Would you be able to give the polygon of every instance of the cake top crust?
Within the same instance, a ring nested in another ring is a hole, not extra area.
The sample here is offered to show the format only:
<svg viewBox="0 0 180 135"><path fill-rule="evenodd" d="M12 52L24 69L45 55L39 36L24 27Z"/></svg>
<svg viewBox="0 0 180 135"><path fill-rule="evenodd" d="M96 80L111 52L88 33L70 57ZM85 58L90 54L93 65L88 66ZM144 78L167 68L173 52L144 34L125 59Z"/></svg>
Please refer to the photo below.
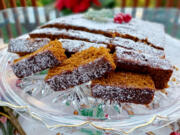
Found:
<svg viewBox="0 0 180 135"><path fill-rule="evenodd" d="M154 68L158 68L166 70L173 70L172 66L168 60L159 58L160 57L149 55L150 54L141 53L131 50L123 49L125 48L116 47L115 58L117 62L123 60L127 61L125 62L135 63L139 65L152 67Z"/></svg>
<svg viewBox="0 0 180 135"><path fill-rule="evenodd" d="M74 54L68 59L65 60L60 66L52 68L49 70L48 74L45 79L46 80L52 77L52 76L60 74L65 71L72 71L77 68L81 66L85 65L94 61L101 58L104 58L109 61L112 67L112 69L115 69L116 67L114 63L114 61L112 57L109 53L110 50L106 48L102 47L99 48L91 47L89 49L81 51L82 52L78 52Z"/></svg>
<svg viewBox="0 0 180 135"><path fill-rule="evenodd" d="M79 40L64 39L59 39L59 40L62 44L63 48L69 52L73 53L88 49L88 48L93 47L100 48L98 47L103 47L107 48L107 45L105 44L100 44L88 42Z"/></svg>
<svg viewBox="0 0 180 135"><path fill-rule="evenodd" d="M146 43L140 42L136 42L132 40L119 37L114 38L111 42L111 44L118 47L119 46L126 49L133 50L135 51L144 53L156 56L163 57L165 56L165 54L163 50L158 49L151 46Z"/></svg>
<svg viewBox="0 0 180 135"><path fill-rule="evenodd" d="M30 57L42 52L46 51L50 51L57 59L57 60L61 61L65 59L66 59L65 51L62 47L61 41L60 43L58 40L54 40L56 41L52 41L45 45L39 49L32 53L19 58L14 60L14 64L15 64L20 61L24 59L24 60L28 58L30 58Z"/></svg>
<svg viewBox="0 0 180 135"><path fill-rule="evenodd" d="M70 30L65 29L51 28L45 28L41 29L37 29L31 32L30 35L30 36L34 37L31 35L39 35L37 34L48 35L57 36L61 35L62 38L71 38L75 39L74 38L78 39L87 40L90 42L101 43L106 43L106 44L110 43L111 38L109 38L105 36L104 35L91 33L79 30L75 30L69 29Z"/></svg>
<svg viewBox="0 0 180 135"><path fill-rule="evenodd" d="M72 42L72 44L75 43L74 45L77 46L76 43L78 44L80 43L79 40L81 40L83 44L86 43L82 41L88 41L92 43L103 44L115 46L119 46L128 49L136 50L136 51L145 53L161 57L164 57L164 51L156 48L146 43L140 42L136 42L130 39L122 38L120 37L110 38L100 34L92 33L87 32L78 30L74 30L68 29L70 30L65 29L51 28L45 28L41 29L37 29L30 33L30 35L37 35L38 38L38 34L44 35L57 36L61 35L62 38L69 38L74 40L71 40L69 40L69 42L64 42L70 44L70 41L73 41ZM65 44L62 46L67 47ZM64 41L69 39L63 39ZM74 48L72 45L70 46L73 48ZM77 43L75 40L78 40ZM92 44L91 44L91 45L95 46ZM71 48L66 48L69 49Z"/></svg>
<svg viewBox="0 0 180 135"><path fill-rule="evenodd" d="M93 79L92 84L97 85L97 84L101 85L110 86L115 86L124 88L128 88L143 89L141 90L146 89L151 89L155 90L155 86L153 81L151 77L148 75L135 73L127 72L112 72L105 76L94 80Z"/></svg>
<svg viewBox="0 0 180 135"><path fill-rule="evenodd" d="M113 19L109 19L109 21L105 22L100 22L92 20L85 18L83 14L77 14L73 15L64 17L58 18L47 23L40 28L47 27L64 27L69 28L73 27L73 29L86 29L92 32L94 31L98 32L97 31L114 34L118 33L117 35L121 34L125 35L129 35L135 37L136 37L141 40L148 40L148 42L159 48L164 48L165 41L165 37L164 26L160 24L150 22L141 20L139 19L133 19L128 23L118 24L113 22Z"/></svg>
<svg viewBox="0 0 180 135"><path fill-rule="evenodd" d="M38 47L39 48L42 47L50 42L50 39L46 38L30 38L28 34L24 34L26 35L23 35L17 38L13 39L10 40L8 47L8 51L12 52L21 53L30 53L36 51Z"/></svg>

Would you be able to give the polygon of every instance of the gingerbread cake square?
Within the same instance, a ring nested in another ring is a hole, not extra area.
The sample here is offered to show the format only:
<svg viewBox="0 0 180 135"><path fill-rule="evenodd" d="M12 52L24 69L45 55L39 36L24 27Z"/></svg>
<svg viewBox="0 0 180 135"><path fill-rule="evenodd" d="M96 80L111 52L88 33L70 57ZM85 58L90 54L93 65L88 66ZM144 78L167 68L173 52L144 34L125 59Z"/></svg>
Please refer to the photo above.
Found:
<svg viewBox="0 0 180 135"><path fill-rule="evenodd" d="M75 86L89 81L93 79L101 77L107 73L112 71L115 69L115 65L112 57L110 53L109 55L109 49L104 48L104 47L97 48L93 47L90 47L89 49L79 52L73 55L68 59L63 62L60 66L52 68L49 70L48 74L45 79L46 83L48 83L50 87L56 91L59 91L67 89Z"/></svg>
<svg viewBox="0 0 180 135"><path fill-rule="evenodd" d="M115 62L118 69L118 70L133 71L131 72L143 73L151 75L151 76L155 83L156 88L158 89L162 89L167 87L167 84L173 72L173 68L168 60L159 58L159 57L149 55L144 53L140 53L132 50L129 50L118 47L116 47L116 51L114 55Z"/></svg>
<svg viewBox="0 0 180 135"><path fill-rule="evenodd" d="M14 60L14 62L12 65L13 72L14 72L17 77L21 78L32 75L33 74L37 72L39 72L48 68L50 68L58 65L61 64L64 59L66 59L65 51L62 47L62 44L58 41L51 41L50 43L44 46L33 53L29 54Z"/></svg>
<svg viewBox="0 0 180 135"><path fill-rule="evenodd" d="M149 104L153 99L155 90L155 86L153 81L151 77L148 75L139 74L135 73L127 72L113 72L101 78L96 79L92 81L91 86L91 90L92 96L96 98L100 98L106 101L108 100L112 101L121 102L133 103L140 104Z"/></svg>

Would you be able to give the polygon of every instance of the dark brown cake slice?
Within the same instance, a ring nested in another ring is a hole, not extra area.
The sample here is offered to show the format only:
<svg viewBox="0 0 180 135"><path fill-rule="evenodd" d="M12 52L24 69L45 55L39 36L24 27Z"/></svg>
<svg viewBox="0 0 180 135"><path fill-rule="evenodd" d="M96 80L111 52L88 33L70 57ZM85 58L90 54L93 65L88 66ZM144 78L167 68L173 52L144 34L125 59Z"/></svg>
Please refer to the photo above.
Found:
<svg viewBox="0 0 180 135"><path fill-rule="evenodd" d="M50 39L46 38L30 38L28 34L27 34L25 35L24 35L20 37L13 39L11 39L8 45L8 51L13 53L22 54L26 54L31 53L42 47L50 42Z"/></svg>
<svg viewBox="0 0 180 135"><path fill-rule="evenodd" d="M141 74L126 72L113 72L104 77L93 80L91 84L91 90L92 96L96 98L100 98L106 101L108 100L120 102L124 102L140 104L148 104L153 100L155 89L154 83L149 75L145 75Z"/></svg>
<svg viewBox="0 0 180 135"><path fill-rule="evenodd" d="M36 51L35 52L28 55L23 56L18 59L14 60L14 62L12 66L13 71L17 77L22 78L33 74L34 73L39 72L48 68L50 68L59 65L65 59L66 59L65 51L62 47L61 43L58 41L52 41L48 44L46 45Z"/></svg>
<svg viewBox="0 0 180 135"><path fill-rule="evenodd" d="M139 73L145 73L150 74L155 83L156 88L158 89L162 89L167 87L167 84L172 74L173 70L172 66L171 65L168 60L164 59L161 59L157 57L142 53L139 53L134 51L116 47L116 51L114 55L114 60L115 58L116 65L119 70L131 71Z"/></svg>
<svg viewBox="0 0 180 135"><path fill-rule="evenodd" d="M121 37L131 39L136 41L138 40L141 42L145 42L155 47L163 50L164 49L165 39L165 34L163 25L146 21L138 19L133 19L128 23L118 24L113 22L113 19L110 19L105 22L93 20L94 19L87 19L84 14L78 14L74 15L63 17L58 18L49 22L41 27L42 28L53 27L63 29L71 29L85 31L93 33L102 34L106 36L113 37Z"/></svg>
<svg viewBox="0 0 180 135"><path fill-rule="evenodd" d="M59 91L67 89L72 87L89 81L93 79L101 77L105 74L115 69L115 65L113 61L113 59L108 49L102 47L98 48L90 47L89 49L79 52L73 55L68 59L63 62L60 66L52 68L49 70L48 74L45 79L46 83L48 83L50 87L56 91Z"/></svg>

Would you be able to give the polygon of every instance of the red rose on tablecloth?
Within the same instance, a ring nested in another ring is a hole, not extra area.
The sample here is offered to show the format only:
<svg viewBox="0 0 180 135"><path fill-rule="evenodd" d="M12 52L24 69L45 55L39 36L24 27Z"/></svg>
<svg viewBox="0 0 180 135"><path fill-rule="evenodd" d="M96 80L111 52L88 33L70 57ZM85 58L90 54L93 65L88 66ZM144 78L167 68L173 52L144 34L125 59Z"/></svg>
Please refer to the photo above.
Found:
<svg viewBox="0 0 180 135"><path fill-rule="evenodd" d="M100 4L99 0L56 0L56 2L55 7L59 10L61 10L65 8L70 9L75 13L77 13L85 11L90 7L93 2L96 6L101 6L101 2Z"/></svg>

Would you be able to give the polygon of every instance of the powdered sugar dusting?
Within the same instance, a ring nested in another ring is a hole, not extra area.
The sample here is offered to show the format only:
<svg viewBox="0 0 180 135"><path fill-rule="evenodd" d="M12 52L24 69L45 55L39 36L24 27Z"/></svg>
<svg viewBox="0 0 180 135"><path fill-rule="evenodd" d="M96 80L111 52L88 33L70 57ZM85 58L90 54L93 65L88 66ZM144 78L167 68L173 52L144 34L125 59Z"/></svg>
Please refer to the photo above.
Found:
<svg viewBox="0 0 180 135"><path fill-rule="evenodd" d="M19 53L30 53L35 51L47 44L49 43L50 39L46 38L31 38L28 36L22 36L15 39L10 40L8 47L8 51L10 52ZM70 53L73 53L81 51L87 49L92 46L95 47L107 47L107 45L105 44L100 44L88 42L79 40L63 39L59 39L60 42L62 42L62 45L65 50Z"/></svg>
<svg viewBox="0 0 180 135"><path fill-rule="evenodd" d="M101 47L105 47L106 49L107 45L103 44L98 44L84 41L78 40L63 39L59 39L59 40L62 44L63 48L68 52L73 53L81 51L89 48L90 47L94 47L98 48Z"/></svg>
<svg viewBox="0 0 180 135"><path fill-rule="evenodd" d="M72 44L71 47L79 46L80 41L72 41L75 40L84 40L81 42L84 44L87 42L83 42L83 41L87 41L98 44L103 44L116 46L120 46L127 49L131 49L135 50L139 52L139 51L157 56L163 57L164 55L164 51L162 50L157 49L151 46L146 43L138 42L136 42L132 40L119 37L113 38L109 38L103 35L91 33L86 32L77 30L71 30L52 28L42 28L44 29L39 29L32 32L29 34L33 37L45 37L43 36L49 37L53 36L61 38L66 38L73 39L73 40L66 41L66 45L68 43L69 46L70 42L75 43L73 46ZM64 40L63 42L69 39L62 39ZM63 46L66 48L65 43ZM88 45L83 45L83 47L87 46ZM74 45L76 44L78 44L79 45ZM91 45L95 46L92 44L91 44ZM68 49L70 49L69 47ZM70 50L69 52L71 52Z"/></svg>
<svg viewBox="0 0 180 135"><path fill-rule="evenodd" d="M142 40L148 40L149 43L153 44L153 45L163 49L164 48L165 40L165 34L163 25L146 21L145 21L138 19L133 19L128 23L118 24L113 22L113 19L111 19L107 22L100 22L92 20L89 20L83 17L83 14L78 14L74 15L70 15L72 16L58 18L49 22L43 26L41 27L65 27L69 28L73 27L73 29L78 29L87 30L92 32L96 32L96 33L100 31L105 33L107 34L117 33L125 35L129 35L139 39Z"/></svg>
<svg viewBox="0 0 180 135"><path fill-rule="evenodd" d="M112 69L112 68L109 62L103 57L99 58L97 58L97 59L85 65L81 65L72 71L65 71L62 73L58 75L56 75L51 78L45 81L50 85L50 87L56 91L64 90L77 85L84 83L96 78L101 77L106 73L111 71Z"/></svg>
<svg viewBox="0 0 180 135"><path fill-rule="evenodd" d="M20 78L28 76L33 74L34 73L39 72L48 68L50 68L60 64L60 62L56 59L52 53L48 51L43 51L45 52L41 52L35 55L22 60L17 62L12 65L13 72L14 72L16 76Z"/></svg>
<svg viewBox="0 0 180 135"><path fill-rule="evenodd" d="M26 38L30 38L29 35L30 34L24 34L20 36L17 38L21 39L24 38L22 39Z"/></svg>
<svg viewBox="0 0 180 135"><path fill-rule="evenodd" d="M46 38L36 38L34 39L29 37L29 35L23 35L23 36L13 39L11 39L8 46L8 50L9 52L20 53L30 53L35 51L40 48L49 43L50 39Z"/></svg>
<svg viewBox="0 0 180 135"><path fill-rule="evenodd" d="M117 37L113 39L112 42L113 45L123 47L128 49L133 50L140 52L146 53L152 55L161 57L165 56L165 55L163 50L160 50L150 46L145 43L140 42L136 42L132 40L127 39L119 37Z"/></svg>
<svg viewBox="0 0 180 135"><path fill-rule="evenodd" d="M119 47L116 47L116 51L117 61L119 60L120 62L124 60L124 61L128 61L137 65L146 66L154 68L158 68L166 70L173 70L171 65L168 60L164 59L161 59L157 57L153 56L143 53L139 53L135 51L131 50L124 49Z"/></svg>
<svg viewBox="0 0 180 135"><path fill-rule="evenodd" d="M138 103L139 104L146 104L150 103L153 99L154 95L154 90L148 89L129 88L128 88L121 86L112 86L96 84L92 84L91 88L92 96L99 98L101 98L106 101L108 100L120 102Z"/></svg>
<svg viewBox="0 0 180 135"><path fill-rule="evenodd" d="M30 35L32 37L44 37L44 35L49 37L54 36L56 36L56 38L64 38L75 39L79 39L91 42L97 43L108 44L110 39L110 38L104 36L100 34L95 34L83 31L75 30L58 29L56 28L46 28L42 29L37 29L31 32Z"/></svg>

